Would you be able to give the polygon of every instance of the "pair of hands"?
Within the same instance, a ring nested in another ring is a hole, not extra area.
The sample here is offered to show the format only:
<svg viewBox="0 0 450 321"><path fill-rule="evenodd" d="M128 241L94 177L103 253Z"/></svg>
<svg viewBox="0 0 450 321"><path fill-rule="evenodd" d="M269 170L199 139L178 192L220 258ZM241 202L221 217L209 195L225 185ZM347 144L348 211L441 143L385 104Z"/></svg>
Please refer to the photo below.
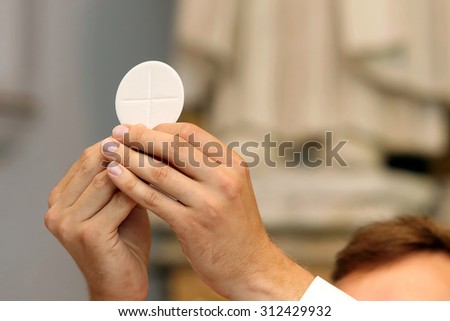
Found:
<svg viewBox="0 0 450 321"><path fill-rule="evenodd" d="M88 148L49 195L49 210L45 217L46 226L58 239L75 260L87 280L91 299L108 300L144 300L148 291L147 269L151 240L150 223L145 209L149 209L169 224L178 237L183 251L192 267L213 290L229 299L260 300L298 300L313 280L311 275L284 255L269 239L261 220L255 199L248 169L241 157L212 135L191 124L161 124L151 130L142 125L120 125L115 128L111 137Z"/></svg>

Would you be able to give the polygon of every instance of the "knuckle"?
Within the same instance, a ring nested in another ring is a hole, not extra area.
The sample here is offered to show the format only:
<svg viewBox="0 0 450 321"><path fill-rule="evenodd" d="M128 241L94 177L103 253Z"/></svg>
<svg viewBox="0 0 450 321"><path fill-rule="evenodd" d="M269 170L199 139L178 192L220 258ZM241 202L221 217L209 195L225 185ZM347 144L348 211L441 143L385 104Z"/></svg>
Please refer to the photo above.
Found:
<svg viewBox="0 0 450 321"><path fill-rule="evenodd" d="M47 212L44 217L44 222L47 229L53 233L55 225L56 225L57 217L57 213L54 207L51 207Z"/></svg>
<svg viewBox="0 0 450 321"><path fill-rule="evenodd" d="M147 129L143 124L139 124L133 127L134 131L133 129L135 138L138 142L140 142L144 141L144 137Z"/></svg>
<svg viewBox="0 0 450 321"><path fill-rule="evenodd" d="M154 173L153 174L153 178L156 183L163 183L166 179L168 174L168 170L167 167L163 166L165 167L158 167L153 169Z"/></svg>
<svg viewBox="0 0 450 321"><path fill-rule="evenodd" d="M203 207L207 215L202 220L205 225L210 225L217 222L220 217L220 210L221 206L217 200L210 198L212 199L205 199L203 203Z"/></svg>
<svg viewBox="0 0 450 321"><path fill-rule="evenodd" d="M80 169L80 173L84 175L90 173L92 167L90 163L88 158L83 161Z"/></svg>
<svg viewBox="0 0 450 321"><path fill-rule="evenodd" d="M223 193L230 198L234 198L238 197L241 193L242 189L241 183L236 179L229 175L225 175L224 173L219 179L219 187L222 192Z"/></svg>
<svg viewBox="0 0 450 321"><path fill-rule="evenodd" d="M144 198L143 200L146 208L153 208L157 206L159 201L158 200L158 196L157 192L153 189L151 189L151 190L146 193L145 192Z"/></svg>
<svg viewBox="0 0 450 321"><path fill-rule="evenodd" d="M124 183L124 188L128 191L133 192L131 193L135 192L137 187L138 181L136 178L128 178Z"/></svg>
<svg viewBox="0 0 450 321"><path fill-rule="evenodd" d="M99 229L95 228L91 225L85 225L81 226L77 232L77 239L83 247L88 247L93 244L98 240L99 233Z"/></svg>
<svg viewBox="0 0 450 321"><path fill-rule="evenodd" d="M81 162L80 171L83 174L89 174L94 170L95 170L97 166L100 166L100 159L96 158L93 151L92 152L92 147L88 147L90 148L86 149L81 158Z"/></svg>
<svg viewBox="0 0 450 321"><path fill-rule="evenodd" d="M70 242L72 239L73 232L71 224L66 220L62 220L57 222L52 232L59 239L64 243Z"/></svg>
<svg viewBox="0 0 450 321"><path fill-rule="evenodd" d="M166 129L167 124L163 123L156 125L153 129L153 130L158 131L164 131L165 127Z"/></svg>
<svg viewBox="0 0 450 321"><path fill-rule="evenodd" d="M181 137L188 137L189 135L197 133L199 131L199 127L198 126L191 123L183 123L182 128L181 126L180 133Z"/></svg>
<svg viewBox="0 0 450 321"><path fill-rule="evenodd" d="M117 208L120 208L129 207L133 202L129 197L124 194L120 192L116 194L115 195L113 198L114 204Z"/></svg>
<svg viewBox="0 0 450 321"><path fill-rule="evenodd" d="M95 176L92 182L93 189L100 190L106 186L109 178L106 173L107 172L101 172Z"/></svg>

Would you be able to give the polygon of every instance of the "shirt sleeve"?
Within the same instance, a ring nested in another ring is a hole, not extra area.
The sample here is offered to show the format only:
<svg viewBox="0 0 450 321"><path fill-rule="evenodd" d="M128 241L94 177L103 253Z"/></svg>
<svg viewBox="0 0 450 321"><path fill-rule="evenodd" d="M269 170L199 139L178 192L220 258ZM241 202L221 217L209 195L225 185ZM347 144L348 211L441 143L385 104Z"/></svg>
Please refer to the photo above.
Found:
<svg viewBox="0 0 450 321"><path fill-rule="evenodd" d="M319 277L316 277L301 298L300 301L319 302L349 302L356 301L355 299L339 289Z"/></svg>

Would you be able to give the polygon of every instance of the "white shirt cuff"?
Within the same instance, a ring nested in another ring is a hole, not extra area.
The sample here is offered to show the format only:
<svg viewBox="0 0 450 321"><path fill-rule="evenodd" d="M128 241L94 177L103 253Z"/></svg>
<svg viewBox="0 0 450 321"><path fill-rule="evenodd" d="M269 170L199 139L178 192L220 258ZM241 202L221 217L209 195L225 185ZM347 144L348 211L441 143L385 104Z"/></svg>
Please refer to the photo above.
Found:
<svg viewBox="0 0 450 321"><path fill-rule="evenodd" d="M301 301L330 302L347 302L356 301L356 300L344 292L317 276L300 299Z"/></svg>

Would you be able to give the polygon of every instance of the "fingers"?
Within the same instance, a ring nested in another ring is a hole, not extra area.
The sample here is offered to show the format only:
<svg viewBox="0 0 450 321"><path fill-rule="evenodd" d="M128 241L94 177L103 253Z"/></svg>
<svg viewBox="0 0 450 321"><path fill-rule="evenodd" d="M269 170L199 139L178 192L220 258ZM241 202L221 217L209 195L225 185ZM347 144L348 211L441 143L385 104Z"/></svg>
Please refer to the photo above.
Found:
<svg viewBox="0 0 450 321"><path fill-rule="evenodd" d="M97 226L103 228L112 232L116 230L128 216L133 208L136 206L136 202L124 193L119 191L113 195L111 199L102 210L101 210L91 219L97 222Z"/></svg>
<svg viewBox="0 0 450 321"><path fill-rule="evenodd" d="M242 161L243 159L223 142L199 127L193 124L187 123L172 123L168 124L161 124L155 127L153 130L167 133L173 135L179 135L179 137L192 144L204 154L213 159L223 164L227 164L228 167L233 160L238 161Z"/></svg>
<svg viewBox="0 0 450 321"><path fill-rule="evenodd" d="M227 176L237 174L238 176L242 175L249 176L249 173L247 165L244 159L238 153L233 151L230 147L220 140L194 124L186 123L171 123L169 124L161 124L155 127L154 130L168 133L174 135L178 135L183 139L188 141L210 159L211 159L222 165L220 168L225 169L222 173ZM210 176L213 177L219 173L217 171ZM210 163L206 163L207 166L214 168L216 166L210 166Z"/></svg>
<svg viewBox="0 0 450 321"><path fill-rule="evenodd" d="M58 183L53 189L50 194L48 200L48 208L52 207L57 201L68 184L79 170L80 166L84 162L96 151L98 151L100 142L86 149L77 161L73 164L65 175Z"/></svg>
<svg viewBox="0 0 450 321"><path fill-rule="evenodd" d="M67 175L72 177L64 181L55 188L59 195L57 199L61 204L62 207L67 207L73 205L90 183L96 175L100 173L104 168L102 164L104 157L101 152L99 142L85 150L78 162L78 165L74 165L73 171Z"/></svg>
<svg viewBox="0 0 450 321"><path fill-rule="evenodd" d="M116 127L113 131L114 138L131 148L136 148L156 158L169 163L179 171L198 181L208 181L217 168L221 166L214 160L210 158L185 140L176 135L169 134L148 129L145 125L127 126L120 125Z"/></svg>
<svg viewBox="0 0 450 321"><path fill-rule="evenodd" d="M108 166L107 170L110 178L118 188L136 202L145 208L150 210L171 225L176 227L180 217L186 212L185 206L161 192L145 183L134 175L131 171L116 162L111 162Z"/></svg>
<svg viewBox="0 0 450 321"><path fill-rule="evenodd" d="M151 234L151 228L150 219L147 210L137 204L126 217L120 225L118 229L118 233L122 238L127 240L126 243L137 255L141 257L143 262L148 262L152 235ZM105 215L106 223L99 222L100 226L107 224L113 220L107 219L109 215ZM100 219L103 216L99 216ZM115 228L112 225L111 228Z"/></svg>
<svg viewBox="0 0 450 321"><path fill-rule="evenodd" d="M80 165L80 160L77 160L70 168L69 170L66 174L51 191L48 198L48 207L50 208L57 202L66 186L68 183L73 177L78 170L78 169Z"/></svg>
<svg viewBox="0 0 450 321"><path fill-rule="evenodd" d="M200 184L170 166L147 155L138 152L118 142L111 139L104 140L102 149L106 158L119 162L141 179L151 184L182 203L190 206L197 201L200 196L198 192L202 188Z"/></svg>
<svg viewBox="0 0 450 321"><path fill-rule="evenodd" d="M117 189L116 187L107 174L106 170L104 170L96 175L92 180L86 189L81 195L78 199L73 205L73 216L76 220L81 221L87 220L93 216L108 204Z"/></svg>

